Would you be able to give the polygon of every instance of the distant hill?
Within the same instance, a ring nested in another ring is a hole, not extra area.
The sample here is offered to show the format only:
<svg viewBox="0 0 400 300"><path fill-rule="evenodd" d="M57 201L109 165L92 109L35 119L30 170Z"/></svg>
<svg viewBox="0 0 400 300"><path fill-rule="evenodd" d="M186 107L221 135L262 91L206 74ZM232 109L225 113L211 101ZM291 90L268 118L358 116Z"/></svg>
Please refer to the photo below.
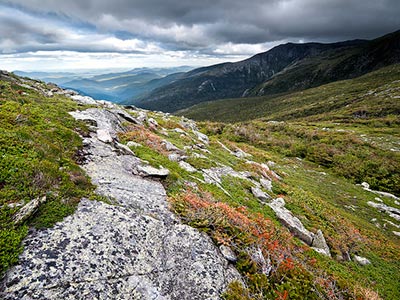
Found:
<svg viewBox="0 0 400 300"><path fill-rule="evenodd" d="M400 62L400 30L371 41L357 40L328 44L314 43L296 44L290 43L278 46L266 52L258 54L248 59L235 63L225 63L196 69L186 73L179 79L169 84L158 88L142 97L139 101L132 101L135 105L149 109L154 109L172 112L206 101L229 98L269 95L301 90L339 80L354 78L385 66Z"/></svg>
<svg viewBox="0 0 400 300"><path fill-rule="evenodd" d="M269 96L261 96L245 98L226 99L204 102L186 109L181 110L176 113L197 120L207 120L227 122L236 122L262 118L267 121L273 120L282 121L307 119L308 120L330 120L336 122L364 117L374 117L378 118L393 115L400 116L400 64L395 64L353 79L338 81L301 91Z"/></svg>

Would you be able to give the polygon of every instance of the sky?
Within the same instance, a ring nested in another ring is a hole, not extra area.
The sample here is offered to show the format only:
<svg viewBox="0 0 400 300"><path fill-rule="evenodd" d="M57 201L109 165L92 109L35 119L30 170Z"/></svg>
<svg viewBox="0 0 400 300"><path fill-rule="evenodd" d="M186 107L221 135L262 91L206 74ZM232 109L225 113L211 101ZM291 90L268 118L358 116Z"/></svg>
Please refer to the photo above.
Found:
<svg viewBox="0 0 400 300"><path fill-rule="evenodd" d="M400 0L135 0L0 0L0 69L19 70L64 71L90 69L129 69L140 67L203 66L221 62L242 60L257 53L264 52L279 44L290 42L300 43L309 41L332 42L353 39L371 39L400 29Z"/></svg>

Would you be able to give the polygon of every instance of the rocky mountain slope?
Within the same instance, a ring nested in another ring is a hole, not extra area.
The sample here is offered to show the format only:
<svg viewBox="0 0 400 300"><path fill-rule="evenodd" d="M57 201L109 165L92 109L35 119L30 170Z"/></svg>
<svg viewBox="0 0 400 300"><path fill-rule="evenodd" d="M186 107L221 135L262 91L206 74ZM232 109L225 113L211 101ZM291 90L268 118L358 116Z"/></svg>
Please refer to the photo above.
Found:
<svg viewBox="0 0 400 300"><path fill-rule="evenodd" d="M228 98L233 98L276 94L301 90L334 81L344 79L353 78L400 61L400 31L393 33L371 41L357 40L331 44L308 43L302 44L296 44L290 43L278 46L264 53L258 54L246 60L235 63L227 63L196 69L187 73L180 79L174 82L156 89L143 97L140 101L133 101L132 103L143 108L154 109L172 112L206 101Z"/></svg>
<svg viewBox="0 0 400 300"><path fill-rule="evenodd" d="M189 119L91 99L60 88L2 73L0 99L2 152L0 187L1 204L0 259L2 276L0 294L4 299L74 299L79 298L122 299L395 299L399 297L399 256L400 199L391 193L378 191L367 183L357 184L316 163L288 156L253 141L238 139L250 133L249 128L213 123L197 124Z"/></svg>

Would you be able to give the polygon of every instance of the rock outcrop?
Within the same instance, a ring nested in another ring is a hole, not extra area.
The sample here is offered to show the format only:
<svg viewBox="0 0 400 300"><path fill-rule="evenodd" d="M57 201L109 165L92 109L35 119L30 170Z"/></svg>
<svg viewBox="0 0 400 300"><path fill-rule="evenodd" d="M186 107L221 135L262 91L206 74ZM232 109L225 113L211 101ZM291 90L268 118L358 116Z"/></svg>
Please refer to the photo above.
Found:
<svg viewBox="0 0 400 300"><path fill-rule="evenodd" d="M285 202L283 198L277 198L267 205L272 208L276 215L279 220L296 236L310 246L313 244L314 234L306 229L299 219L292 214L289 210L285 208Z"/></svg>
<svg viewBox="0 0 400 300"><path fill-rule="evenodd" d="M285 206L285 202L283 198L277 198L267 204L275 213L277 217L285 227L287 227L291 233L310 246L316 251L321 254L331 257L329 246L327 244L324 236L321 230L318 230L316 234L313 233L306 229L300 220L291 213Z"/></svg>
<svg viewBox="0 0 400 300"><path fill-rule="evenodd" d="M116 132L123 131L121 124L127 117L100 106L71 114L76 118L86 121L95 128L84 141L85 163L83 167L97 187L96 193L109 199L109 203L82 199L75 213L49 229L34 232L28 236L24 242L24 251L20 257L19 263L7 272L1 284L1 299L220 299L221 294L232 280L240 280L240 276L225 257L233 262L233 256L226 251L221 252L213 243L209 237L193 228L182 224L169 209L166 199L166 193L161 183L134 174L136 170L146 171L150 177L152 169L135 156L119 149ZM79 97L79 101L87 100Z"/></svg>

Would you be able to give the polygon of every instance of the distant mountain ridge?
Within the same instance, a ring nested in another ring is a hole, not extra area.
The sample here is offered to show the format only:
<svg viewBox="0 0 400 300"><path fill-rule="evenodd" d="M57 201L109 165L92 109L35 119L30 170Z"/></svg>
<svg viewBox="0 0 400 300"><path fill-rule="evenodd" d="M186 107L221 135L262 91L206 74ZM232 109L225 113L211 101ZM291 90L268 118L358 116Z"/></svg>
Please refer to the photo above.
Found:
<svg viewBox="0 0 400 300"><path fill-rule="evenodd" d="M139 101L134 100L130 103L145 108L172 112L192 106L199 103L212 100L253 96L269 95L300 90L339 80L357 77L382 67L400 62L400 31L398 31L370 41L364 40L355 40L328 44L314 43L297 44L291 43L280 45L266 52L258 54L248 59L235 63L225 63L196 69L185 73L179 79L143 95Z"/></svg>
<svg viewBox="0 0 400 300"><path fill-rule="evenodd" d="M159 87L170 83L179 78L181 74L192 69L192 67L186 66L163 68L135 68L129 71L98 74L84 74L68 72L32 72L14 71L17 75L29 77L57 84L64 88L76 90L79 94L90 96L99 100L106 100L118 103L123 103Z"/></svg>

